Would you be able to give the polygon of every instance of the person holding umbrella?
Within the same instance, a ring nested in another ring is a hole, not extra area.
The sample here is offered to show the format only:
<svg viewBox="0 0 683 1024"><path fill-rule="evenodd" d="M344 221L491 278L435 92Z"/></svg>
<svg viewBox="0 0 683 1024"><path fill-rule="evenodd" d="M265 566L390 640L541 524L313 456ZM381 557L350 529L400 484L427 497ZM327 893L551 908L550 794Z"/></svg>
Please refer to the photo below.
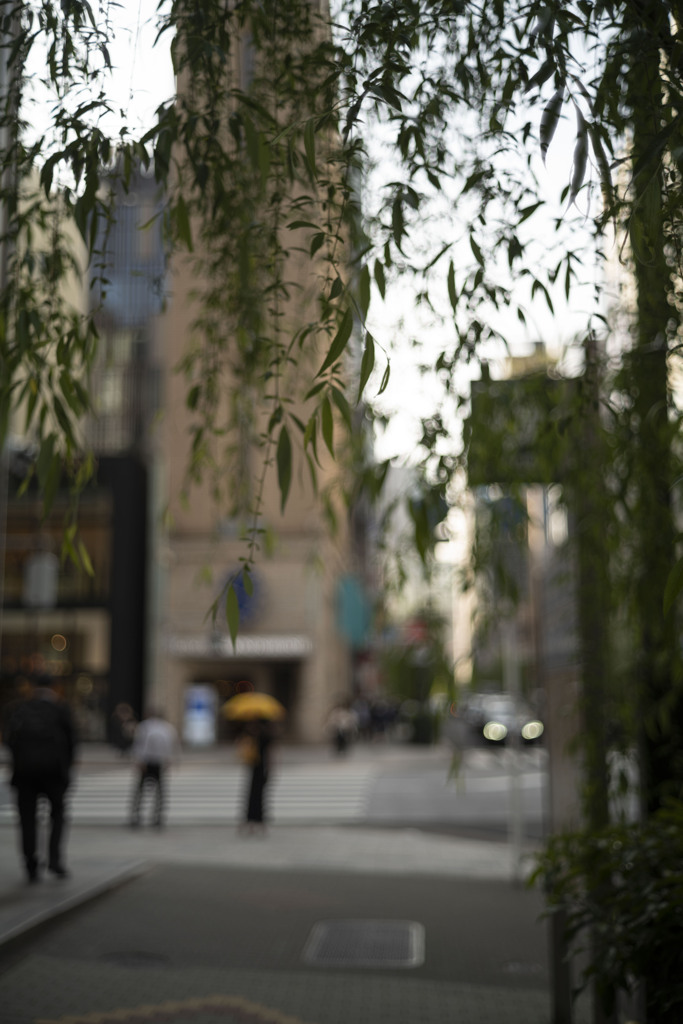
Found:
<svg viewBox="0 0 683 1024"><path fill-rule="evenodd" d="M250 777L246 808L245 828L250 832L263 831L265 827L264 802L264 791L269 778L270 768L270 754L273 737L272 724L284 718L285 709L276 699L266 694L252 692L239 694L227 701L223 707L223 713L228 720L243 725L243 731L239 741L239 751L241 759L250 769Z"/></svg>

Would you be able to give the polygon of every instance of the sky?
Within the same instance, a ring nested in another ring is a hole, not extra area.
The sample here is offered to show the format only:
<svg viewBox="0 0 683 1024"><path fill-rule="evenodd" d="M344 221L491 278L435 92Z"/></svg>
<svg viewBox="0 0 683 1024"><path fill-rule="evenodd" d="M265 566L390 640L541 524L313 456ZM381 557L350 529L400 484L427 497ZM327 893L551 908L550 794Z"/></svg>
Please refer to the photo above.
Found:
<svg viewBox="0 0 683 1024"><path fill-rule="evenodd" d="M104 129L115 134L124 122L135 129L148 125L158 105L173 96L174 78L169 50L170 36L164 36L156 47L154 43L157 32L156 0L101 0L96 17L101 18L108 11L112 25L108 47L113 70L106 80L106 92L114 111L103 123ZM27 69L29 82L33 83L35 103L31 112L31 122L37 131L43 130L48 123L53 100L39 89L38 84L46 57L36 43L32 50Z"/></svg>
<svg viewBox="0 0 683 1024"><path fill-rule="evenodd" d="M420 375L417 364L433 362L441 350L452 348L452 329L448 321L438 326L429 323L425 314L415 309L412 290L403 279L388 288L386 301L374 297L370 312L370 329L378 342L390 344L397 339L403 339L391 352L391 376L388 388L378 401L378 406L391 415L390 425L378 441L377 452L383 458L411 453L421 433L420 419L433 412L443 392L432 374ZM491 315L492 324L507 338L509 352L501 345L488 345L480 354L489 362L492 377L504 376L507 354L519 356L530 354L536 342L544 342L550 355L557 359L563 358L568 369L575 340L585 329L589 315L595 311L594 288L602 274L595 264L581 268L586 285L573 289L568 301L561 286L551 290L555 313L551 312L544 298L527 299L527 286L512 289L523 296L527 314L526 326L504 309ZM537 170L542 193L548 204L547 213L539 212L530 223L538 238L554 237L553 218L567 216L566 204L560 203L560 195L571 174L574 133L573 123L566 121L559 128L545 167L539 157ZM445 282L448 258L452 256L457 270L472 263L472 254L467 241L449 253L432 292L443 311L450 312ZM587 201L583 197L584 210L569 212L572 224L565 233L568 245L577 245L588 240L588 218L582 218ZM470 381L480 376L478 362L461 371L457 384L458 390L467 392ZM413 336L421 341L420 351L409 345ZM378 377L385 368L378 355ZM372 381L368 391L372 397Z"/></svg>
<svg viewBox="0 0 683 1024"><path fill-rule="evenodd" d="M148 124L158 104L173 95L174 80L169 48L171 35L164 35L155 47L157 0L123 0L113 8L115 39L110 51L115 70L113 81L118 102L135 124Z"/></svg>

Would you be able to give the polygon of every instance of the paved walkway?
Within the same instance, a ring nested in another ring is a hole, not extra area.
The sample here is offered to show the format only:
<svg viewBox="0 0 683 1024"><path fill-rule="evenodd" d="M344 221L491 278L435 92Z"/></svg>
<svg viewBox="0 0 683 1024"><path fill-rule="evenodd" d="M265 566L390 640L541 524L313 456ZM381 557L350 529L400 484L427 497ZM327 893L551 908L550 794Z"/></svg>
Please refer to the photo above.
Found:
<svg viewBox="0 0 683 1024"><path fill-rule="evenodd" d="M68 860L72 878L61 882L48 878L42 886L28 888L23 883L16 827L0 827L0 944L32 928L36 924L116 885L153 863L221 864L226 866L284 870L302 868L401 875L428 873L433 876L513 881L528 874L529 858L519 863L507 843L486 842L435 835L415 829L279 826L270 829L266 840L248 841L234 827L173 827L161 833L149 830L132 831L118 826L73 828L68 839ZM403 761L443 764L443 751L436 747L420 748L380 744L355 748L354 759L374 762L397 758ZM121 763L115 750L100 743L82 746L79 758L89 772ZM282 747L277 754L283 763L326 763L331 759L327 747ZM183 764L229 762L235 757L231 747L184 752Z"/></svg>
<svg viewBox="0 0 683 1024"><path fill-rule="evenodd" d="M153 864L188 864L286 871L300 869L402 876L426 874L432 877L512 881L514 873L513 857L507 844L454 839L413 830L343 827L273 827L265 837L243 837L233 828L214 827L192 828L170 828L161 833L146 829L131 831L122 827L74 828L69 837L67 857L72 876L64 882L47 877L40 886L25 886L14 828L0 828L0 945L43 921L115 886ZM522 863L523 874L529 863Z"/></svg>
<svg viewBox="0 0 683 1024"><path fill-rule="evenodd" d="M408 829L373 829L353 827L272 827L265 837L243 837L234 828L216 827L131 830L113 827L74 827L68 841L69 880L46 879L32 887L23 882L15 829L0 828L0 961L10 964L0 975L0 1002L3 1024L57 1021L61 1024L132 1024L162 1018L172 1024L237 1024L445 1024L550 1024L545 925L537 922L541 898L513 880L528 871L529 861L517 865L507 844L451 838ZM393 919L403 914L426 922L428 964L414 971L310 967L301 960L307 932L320 917L363 919L370 905L373 919ZM95 959L91 952L104 937L119 935L120 955ZM478 978L476 968L500 942L500 972ZM90 765L112 761L109 750L92 748L85 753ZM165 939L171 944L168 961L148 953ZM182 892L185 910L164 921L164 908L176 905ZM324 752L291 750L282 757L316 759ZM253 918L263 888L271 893L260 919ZM233 948L233 960L216 959L215 948ZM453 966L470 944L471 966ZM212 894L224 894L226 902L220 913ZM459 908L458 924L449 919L449 906ZM263 935L270 935L268 956L262 955ZM140 930L142 921L155 923L147 936ZM196 958L208 932L214 939ZM243 916L235 915L244 891ZM77 906L82 908L76 916L63 916ZM393 757L389 750L368 756ZM443 953L453 943L452 960Z"/></svg>

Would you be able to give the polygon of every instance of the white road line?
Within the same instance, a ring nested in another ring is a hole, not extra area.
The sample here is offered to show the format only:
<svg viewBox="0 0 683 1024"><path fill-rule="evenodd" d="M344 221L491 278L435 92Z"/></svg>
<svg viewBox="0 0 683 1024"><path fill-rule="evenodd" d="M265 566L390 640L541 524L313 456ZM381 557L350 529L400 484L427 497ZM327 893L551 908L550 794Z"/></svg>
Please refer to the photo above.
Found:
<svg viewBox="0 0 683 1024"><path fill-rule="evenodd" d="M343 766L332 766L329 770L311 775L310 770L280 769L266 790L266 805L273 822L338 822L361 821L365 819L370 790L375 773L372 768L361 768L349 771ZM167 820L169 824L238 822L242 818L248 782L247 771L240 767L228 766L223 770L194 771L185 774L181 769L171 772L167 784ZM135 770L130 765L105 773L77 775L69 794L69 819L74 824L125 823L128 817L131 796L135 782ZM16 816L12 802L0 807L0 824L13 822ZM147 808L143 799L143 817Z"/></svg>

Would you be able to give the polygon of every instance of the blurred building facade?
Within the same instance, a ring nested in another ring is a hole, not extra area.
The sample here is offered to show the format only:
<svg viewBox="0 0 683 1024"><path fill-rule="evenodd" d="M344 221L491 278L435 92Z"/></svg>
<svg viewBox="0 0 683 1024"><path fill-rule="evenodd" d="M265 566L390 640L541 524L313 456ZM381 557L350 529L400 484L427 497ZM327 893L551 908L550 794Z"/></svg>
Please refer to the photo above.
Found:
<svg viewBox="0 0 683 1024"><path fill-rule="evenodd" d="M42 499L28 473L34 453L31 438L22 434L23 417L18 413L2 461L3 576L0 651L0 705L11 701L31 672L44 669L56 676L74 711L80 735L85 740L105 740L110 716L117 703L129 702L139 711L145 686L148 635L147 596L148 525L147 502L150 461L150 423L158 403L158 370L153 363L152 324L162 307L165 267L159 222L143 233L139 224L149 221L158 205L154 180L138 174L127 191L117 188L117 217L99 237L107 265L106 283L72 280L64 297L72 308L84 314L93 303L100 337L97 360L90 383L93 414L83 424L85 440L97 459L95 477L78 499L78 531L92 565L92 576L61 555L70 495L59 486L51 510L46 517ZM81 239L72 236L70 243L77 253Z"/></svg>
<svg viewBox="0 0 683 1024"><path fill-rule="evenodd" d="M185 380L175 371L193 331L193 279L185 261L166 266L159 218L160 198L153 178L137 172L126 190L117 185L116 215L106 234L106 284L91 289L101 343L91 385L93 414L83 426L98 463L95 478L80 500L79 525L95 571L90 577L59 558L67 496L59 496L48 520L43 519L41 498L32 490L19 494L26 470L22 455L31 442L17 442L4 472L6 533L1 656L1 702L10 701L29 671L42 666L60 677L84 740L104 740L109 734L113 709L121 702L130 704L138 716L153 702L177 726L188 742L210 744L224 736L219 707L231 694L250 687L274 694L288 709L286 729L291 740L320 742L330 708L352 693L354 640L344 627L342 584L353 572L351 532L343 514L333 537L318 497L299 475L294 477L284 515L275 480L265 490L262 525L272 540L255 567L253 595L238 588L242 625L234 648L223 616L206 617L210 606L245 554L241 523L213 502L206 488L196 487L185 502L180 498L190 448ZM321 485L334 485L335 465L323 466ZM255 474L261 453L248 453ZM85 286L77 301L87 302Z"/></svg>
<svg viewBox="0 0 683 1024"><path fill-rule="evenodd" d="M252 576L253 594L237 584L241 628L234 648L221 602L215 620L206 612L238 571L246 549L243 533L244 519L215 503L208 482L191 487L187 502L180 498L190 455L189 412L186 401L187 381L174 370L186 351L197 309L191 297L194 283L184 261L179 261L170 276L168 309L156 324L158 350L163 353L164 414L154 431L156 478L152 521L156 524L152 607L155 613L152 696L166 706L170 718L180 725L206 702L218 705L235 693L249 687L275 695L288 709L287 730L292 739L307 742L322 740L330 707L351 693L351 652L340 621L339 584L351 566L349 528L342 515L336 535L331 534L322 505L307 476L295 472L284 513L280 508L280 493L273 473L266 487L260 526L272 540L259 555ZM255 446L245 454L255 478L258 474L264 453ZM320 487L332 484L336 470L330 459L319 476ZM222 385L229 389L235 383L225 378ZM306 320L305 309L293 313Z"/></svg>

